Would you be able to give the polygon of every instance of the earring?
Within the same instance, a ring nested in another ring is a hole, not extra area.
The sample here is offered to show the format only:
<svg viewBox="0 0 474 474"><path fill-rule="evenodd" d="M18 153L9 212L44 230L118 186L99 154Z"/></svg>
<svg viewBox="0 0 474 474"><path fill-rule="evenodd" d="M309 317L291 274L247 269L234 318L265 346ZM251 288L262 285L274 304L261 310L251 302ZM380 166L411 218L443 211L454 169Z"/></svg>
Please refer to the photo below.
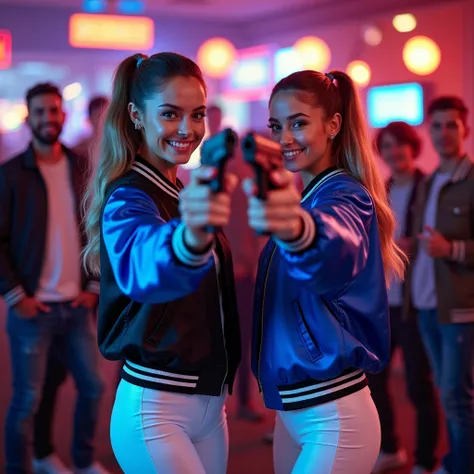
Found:
<svg viewBox="0 0 474 474"><path fill-rule="evenodd" d="M142 125L138 122L135 122L134 126L136 130L140 130L142 129Z"/></svg>
<svg viewBox="0 0 474 474"><path fill-rule="evenodd" d="M336 137L334 136L336 135L332 134L328 137L332 140Z"/></svg>

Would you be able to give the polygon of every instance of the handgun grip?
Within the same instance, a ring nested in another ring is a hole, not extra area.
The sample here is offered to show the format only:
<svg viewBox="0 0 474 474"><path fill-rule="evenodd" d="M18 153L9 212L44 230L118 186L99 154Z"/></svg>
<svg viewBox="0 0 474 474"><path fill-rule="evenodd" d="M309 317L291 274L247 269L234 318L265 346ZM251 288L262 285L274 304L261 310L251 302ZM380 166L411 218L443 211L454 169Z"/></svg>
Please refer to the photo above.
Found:
<svg viewBox="0 0 474 474"><path fill-rule="evenodd" d="M224 191L224 174L225 166L221 166L217 167L217 174L213 179L206 183L208 184L210 188L212 193L218 193Z"/></svg>
<svg viewBox="0 0 474 474"><path fill-rule="evenodd" d="M267 197L268 192L270 183L270 178L268 172L259 166L255 166L255 182L257 189L257 198L264 201Z"/></svg>
<svg viewBox="0 0 474 474"><path fill-rule="evenodd" d="M257 190L257 198L261 200L267 200L268 191L277 188L271 181L269 173L264 169L260 166L257 165L254 167L255 171L255 175ZM270 236L271 233L264 231L256 231L257 235L264 236Z"/></svg>
<svg viewBox="0 0 474 474"><path fill-rule="evenodd" d="M218 193L224 191L225 166L217 167L217 175L211 180L206 183L209 187L212 193ZM205 226L203 231L210 233L215 233L220 231L222 229L212 226Z"/></svg>
<svg viewBox="0 0 474 474"><path fill-rule="evenodd" d="M270 177L270 173L264 169L260 166L255 166L256 184L258 190L256 198L263 200L266 200L268 196L269 191L278 189L278 186L273 183ZM257 231L257 234L263 236L269 236L272 234L269 232L261 231Z"/></svg>
<svg viewBox="0 0 474 474"><path fill-rule="evenodd" d="M268 191L273 190L278 188L271 180L269 172L264 169L259 165L254 166L255 172L255 177L257 189L258 189L256 198L263 200L267 199Z"/></svg>

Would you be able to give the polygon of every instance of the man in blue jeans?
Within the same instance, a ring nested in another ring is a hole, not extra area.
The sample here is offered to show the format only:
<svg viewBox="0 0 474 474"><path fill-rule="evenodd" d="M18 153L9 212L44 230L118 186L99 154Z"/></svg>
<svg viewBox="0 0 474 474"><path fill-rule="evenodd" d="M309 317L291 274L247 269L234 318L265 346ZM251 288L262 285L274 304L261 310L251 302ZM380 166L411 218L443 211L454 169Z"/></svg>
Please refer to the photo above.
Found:
<svg viewBox="0 0 474 474"><path fill-rule="evenodd" d="M5 431L6 474L28 474L32 469L39 474L106 474L102 466L94 461L93 444L103 386L97 368L97 352L95 334L92 323L92 311L97 307L99 287L98 281L89 278L82 269L80 256L85 240L80 214L82 193L85 183L86 163L60 144L59 138L65 118L60 91L52 84L39 84L28 91L26 98L28 113L27 122L32 133L32 141L27 150L0 166L0 292L9 307L7 327L10 344L13 385L13 395L7 416ZM78 393L72 454L74 465L73 472L53 453L32 463L31 453L34 417L40 402L47 371L47 362L50 355L62 361L73 376Z"/></svg>
<svg viewBox="0 0 474 474"><path fill-rule="evenodd" d="M474 474L474 165L464 150L464 142L468 134L467 118L468 110L460 98L448 96L435 99L428 108L428 117L432 142L439 155L440 166L426 182L418 204L414 230L418 236L416 256L409 279L411 286L412 303L417 311L420 331L441 395L442 403L447 420L450 450L438 473L463 474ZM406 301L406 309L411 301Z"/></svg>

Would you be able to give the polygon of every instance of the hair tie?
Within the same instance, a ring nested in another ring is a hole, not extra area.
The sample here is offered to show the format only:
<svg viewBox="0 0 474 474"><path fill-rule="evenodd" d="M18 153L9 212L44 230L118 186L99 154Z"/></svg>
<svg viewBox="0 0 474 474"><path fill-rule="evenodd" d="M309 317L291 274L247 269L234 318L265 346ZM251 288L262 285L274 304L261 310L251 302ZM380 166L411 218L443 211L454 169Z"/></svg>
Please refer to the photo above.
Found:
<svg viewBox="0 0 474 474"><path fill-rule="evenodd" d="M334 82L335 78L334 77L331 73L325 73L325 76L329 78L331 82Z"/></svg>
<svg viewBox="0 0 474 474"><path fill-rule="evenodd" d="M140 66L144 59L145 58L141 57L137 60L136 67L138 68Z"/></svg>

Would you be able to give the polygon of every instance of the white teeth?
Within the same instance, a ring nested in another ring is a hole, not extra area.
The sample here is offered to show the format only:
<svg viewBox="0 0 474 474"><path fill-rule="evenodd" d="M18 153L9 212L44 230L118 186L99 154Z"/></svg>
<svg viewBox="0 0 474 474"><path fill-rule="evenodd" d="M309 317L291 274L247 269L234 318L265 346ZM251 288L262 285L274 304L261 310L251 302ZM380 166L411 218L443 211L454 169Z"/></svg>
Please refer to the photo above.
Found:
<svg viewBox="0 0 474 474"><path fill-rule="evenodd" d="M287 151L283 152L283 155L288 158L293 157L301 153L304 150L294 150L290 151Z"/></svg>
<svg viewBox="0 0 474 474"><path fill-rule="evenodd" d="M183 142L173 141L169 141L169 142L173 147L182 148L187 148L190 146L190 142Z"/></svg>

